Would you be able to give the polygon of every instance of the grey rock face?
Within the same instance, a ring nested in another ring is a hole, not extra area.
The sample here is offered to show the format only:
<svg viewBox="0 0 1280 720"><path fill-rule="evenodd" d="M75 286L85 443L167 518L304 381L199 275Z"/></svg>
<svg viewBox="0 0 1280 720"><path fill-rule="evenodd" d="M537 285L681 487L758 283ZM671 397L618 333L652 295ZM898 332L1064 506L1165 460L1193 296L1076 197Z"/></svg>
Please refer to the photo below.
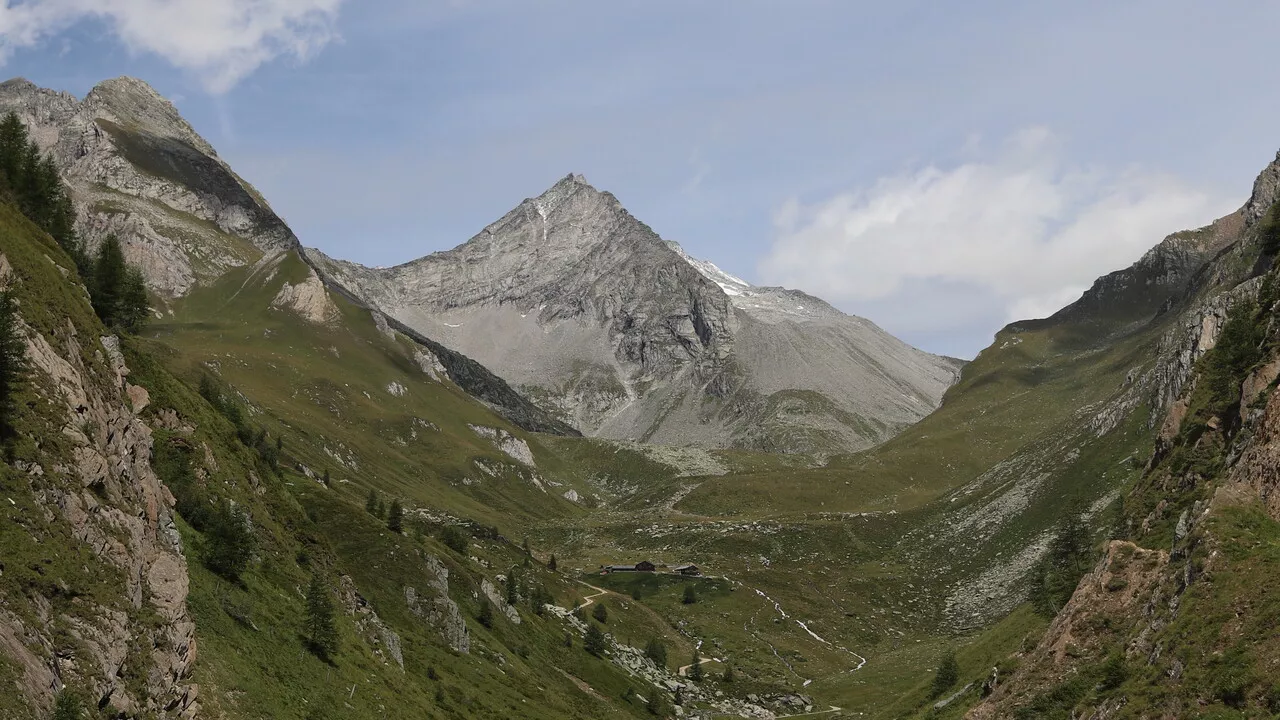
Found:
<svg viewBox="0 0 1280 720"><path fill-rule="evenodd" d="M129 400L136 395L116 337L81 337L70 320L46 336L22 322L31 382L50 389L51 406L65 422L60 433L70 452L65 456L40 450L38 464L17 463L16 469L47 479L38 495L46 521L65 520L74 538L90 548L99 562L120 572L124 580L123 599L133 611L146 609L148 622L140 622L121 607L89 605L84 616L65 615L69 631L87 650L83 658L52 656L48 662L63 683L77 677L99 698L132 715L158 716L165 707L186 718L200 712L189 676L196 649L195 626L186 606L189 578L175 521L174 498L151 467L152 433ZM120 669L139 637L150 646L145 688L127 687ZM0 648L4 637L15 634L10 615L0 614ZM33 633L48 633L53 624L48 615ZM51 640L43 639L28 646L53 648ZM36 604L50 609L48 601L39 596ZM42 694L53 688L46 686L32 689ZM18 657L31 657L29 649Z"/></svg>
<svg viewBox="0 0 1280 720"><path fill-rule="evenodd" d="M459 652L468 654L470 645L469 631L457 605L449 596L448 569L435 557L429 555L425 557L427 577L433 597L422 596L413 586L404 589L406 604L410 612L438 630L446 643Z"/></svg>
<svg viewBox="0 0 1280 720"><path fill-rule="evenodd" d="M612 195L592 188L581 176L570 175L537 198L527 200L462 246L389 269L373 269L306 251L323 275L385 314L477 360L588 435L672 444L820 452L862 448L881 441L934 409L958 373L959 362L914 350L864 319L847 316L814 297L780 288L756 288L690 256L630 215Z"/></svg>
<svg viewBox="0 0 1280 720"><path fill-rule="evenodd" d="M43 89L21 78L0 83L0 113L15 112L26 122L35 141L54 156L77 202L77 231L92 246L111 233L120 237L128 260L141 267L151 289L168 298L182 295L199 281L215 278L227 269L255 262L265 252L293 249L298 244L295 236L251 186L241 180L180 115L175 107L143 81L119 77L99 84L82 101L69 94Z"/></svg>

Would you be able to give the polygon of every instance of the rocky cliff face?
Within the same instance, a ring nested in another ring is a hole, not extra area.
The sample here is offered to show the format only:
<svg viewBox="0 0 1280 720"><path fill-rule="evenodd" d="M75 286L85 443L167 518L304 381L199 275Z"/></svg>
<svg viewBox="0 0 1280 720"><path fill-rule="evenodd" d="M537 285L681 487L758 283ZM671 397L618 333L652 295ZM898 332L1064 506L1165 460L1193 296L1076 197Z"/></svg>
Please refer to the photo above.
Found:
<svg viewBox="0 0 1280 720"><path fill-rule="evenodd" d="M115 336L87 335L84 327L63 316L51 325L21 323L32 395L18 443L11 469L23 477L22 482L5 481L11 511L21 509L19 538L7 537L0 572L5 572L4 560L25 565L8 567L8 572L35 572L25 594L0 597L0 650L23 665L22 694L37 707L50 706L53 693L68 685L91 695L91 703L130 716L194 718L200 710L189 674L196 655L195 628L187 610L188 574L174 515L174 498L151 469L152 433L140 414L149 402L147 390L129 383L129 372ZM40 583L44 567L64 557L78 558L57 582ZM33 276L29 267L0 279L5 289L24 283L51 283L51 277ZM10 267L0 255L0 267ZM35 293L19 291L27 299Z"/></svg>
<svg viewBox="0 0 1280 720"><path fill-rule="evenodd" d="M77 230L92 246L110 233L120 237L129 261L141 267L151 289L163 297L180 297L198 282L215 278L227 269L251 263L266 252L290 249L298 245L295 236L251 186L241 180L168 102L143 81L119 77L99 84L82 100L17 79L0 84L0 113L17 112L43 150L52 153L72 190L78 210Z"/></svg>
<svg viewBox="0 0 1280 720"><path fill-rule="evenodd" d="M756 288L688 255L629 214L611 194L596 190L580 176L568 176L537 198L527 200L462 246L389 269L371 269L308 250L308 257L331 279L386 314L473 357L528 394L559 410L564 419L590 435L664 443L795 451L849 450L875 444L934 409L955 377L959 363L912 349L863 319L846 316L816 298L779 288Z"/></svg>

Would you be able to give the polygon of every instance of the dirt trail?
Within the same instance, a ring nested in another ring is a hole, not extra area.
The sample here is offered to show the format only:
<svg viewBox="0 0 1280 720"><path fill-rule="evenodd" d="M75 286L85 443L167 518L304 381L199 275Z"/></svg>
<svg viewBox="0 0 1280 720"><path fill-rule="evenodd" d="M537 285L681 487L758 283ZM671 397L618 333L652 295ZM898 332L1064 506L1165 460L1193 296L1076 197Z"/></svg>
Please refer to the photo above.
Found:
<svg viewBox="0 0 1280 720"><path fill-rule="evenodd" d="M583 598L584 602L579 607L585 608L592 604L596 598L610 593L609 591L579 580L579 583L587 587L597 591L595 594L587 596Z"/></svg>

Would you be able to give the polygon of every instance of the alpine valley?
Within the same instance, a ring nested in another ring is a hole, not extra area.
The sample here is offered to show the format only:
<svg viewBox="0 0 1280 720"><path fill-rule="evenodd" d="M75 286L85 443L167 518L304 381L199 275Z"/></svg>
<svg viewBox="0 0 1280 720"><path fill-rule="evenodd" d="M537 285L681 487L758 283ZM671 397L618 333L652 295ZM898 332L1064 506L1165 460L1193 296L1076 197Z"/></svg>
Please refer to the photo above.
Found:
<svg viewBox="0 0 1280 720"><path fill-rule="evenodd" d="M0 89L0 274L0 364L5 462L0 477L0 718L572 718L659 717L1086 718L1269 717L1280 712L1280 278L1280 156L1262 171L1241 208L1209 225L1158 239L1138 263L1100 278L1079 300L1046 319L1011 323L970 363L922 352L800 290L753 286L687 254L578 175L569 175L455 248L390 268L369 268L310 249L164 98L139 79L105 80L82 99L15 78ZM129 299L109 279L141 275L146 319L122 320Z"/></svg>

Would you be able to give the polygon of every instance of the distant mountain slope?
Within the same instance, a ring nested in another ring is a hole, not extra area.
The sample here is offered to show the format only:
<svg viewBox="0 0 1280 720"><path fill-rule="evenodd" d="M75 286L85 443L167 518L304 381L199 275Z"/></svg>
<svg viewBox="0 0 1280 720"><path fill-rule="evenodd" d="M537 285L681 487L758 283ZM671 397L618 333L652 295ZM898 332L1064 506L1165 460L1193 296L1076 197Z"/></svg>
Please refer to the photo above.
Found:
<svg viewBox="0 0 1280 720"><path fill-rule="evenodd" d="M590 435L662 443L810 452L848 451L875 445L933 410L957 375L959 362L917 351L865 320L841 313L815 297L779 288L756 288L688 255L629 214L615 198L571 174L539 197L527 200L462 246L389 269L373 269L306 251L321 272L383 312L477 359L528 394L559 409L566 420Z"/></svg>
<svg viewBox="0 0 1280 720"><path fill-rule="evenodd" d="M253 187L238 176L181 116L177 109L144 81L123 77L104 81L93 88L83 100L15 78L0 84L0 114L14 112L27 124L33 139L55 158L71 191L77 210L77 232L92 247L112 233L121 240L127 259L142 269L150 290L170 315L176 301L200 287L213 284L229 273L301 249L298 239ZM410 333L452 381L524 429L574 435L576 431L538 407L479 364L418 333ZM323 309L326 290L315 276L292 290L292 297L278 299L283 307L301 307L299 299Z"/></svg>

